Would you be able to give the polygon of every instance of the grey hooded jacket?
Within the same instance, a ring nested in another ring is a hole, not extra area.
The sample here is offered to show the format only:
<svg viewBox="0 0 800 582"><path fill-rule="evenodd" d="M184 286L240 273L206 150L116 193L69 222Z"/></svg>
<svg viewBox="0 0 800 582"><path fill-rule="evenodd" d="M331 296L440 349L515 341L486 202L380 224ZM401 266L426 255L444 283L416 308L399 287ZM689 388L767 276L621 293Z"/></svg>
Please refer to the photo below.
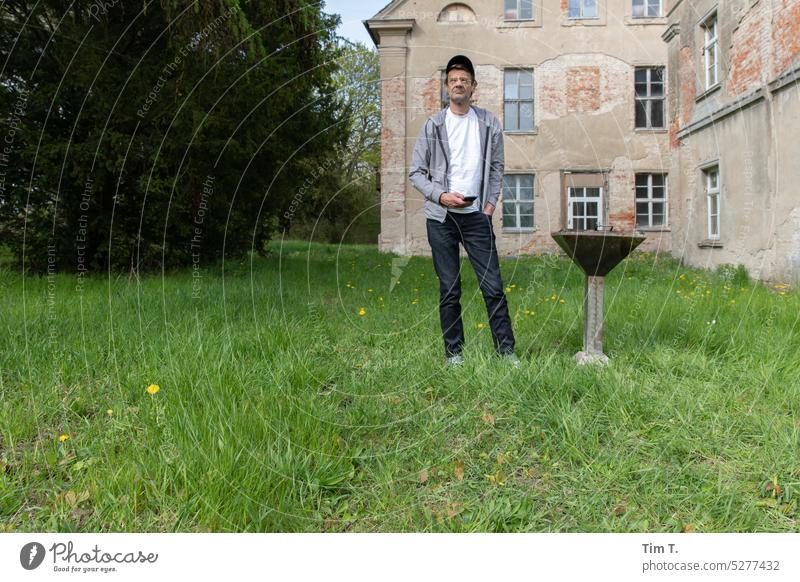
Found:
<svg viewBox="0 0 800 582"><path fill-rule="evenodd" d="M447 108L429 117L421 129L415 145L409 177L413 185L425 198L425 217L443 222L447 215L447 209L439 203L440 196L445 192L449 192L448 173L450 154L445 121ZM504 167L504 146L502 129L495 115L487 110L471 105L477 115L480 127L481 153L483 164L479 207L483 209L487 202L496 206L501 192Z"/></svg>

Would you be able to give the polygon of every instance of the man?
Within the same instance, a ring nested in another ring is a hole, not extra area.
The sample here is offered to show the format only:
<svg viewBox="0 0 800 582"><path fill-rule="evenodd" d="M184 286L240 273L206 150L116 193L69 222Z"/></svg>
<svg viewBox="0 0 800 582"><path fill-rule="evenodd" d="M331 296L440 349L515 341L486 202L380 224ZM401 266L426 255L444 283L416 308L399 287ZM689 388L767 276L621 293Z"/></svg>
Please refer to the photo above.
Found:
<svg viewBox="0 0 800 582"><path fill-rule="evenodd" d="M464 363L463 351L464 339L460 300L461 293L459 243L463 245L477 276L488 314L495 350L517 367L520 362L514 353L515 343L500 271L491 218L501 192L504 164L504 149L502 127L490 111L469 104L476 85L473 63L466 56L457 55L450 60L446 68L449 107L429 117L422 128L416 142L409 176L414 187L424 195L428 241L431 247L434 265L440 284L440 320L448 365L460 365Z"/></svg>

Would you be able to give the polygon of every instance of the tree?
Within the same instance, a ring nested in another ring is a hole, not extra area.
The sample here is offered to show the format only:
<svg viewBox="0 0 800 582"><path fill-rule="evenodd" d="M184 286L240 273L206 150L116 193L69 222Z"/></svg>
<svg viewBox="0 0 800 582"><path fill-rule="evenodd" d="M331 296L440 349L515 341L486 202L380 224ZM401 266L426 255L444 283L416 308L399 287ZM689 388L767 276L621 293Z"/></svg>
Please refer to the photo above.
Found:
<svg viewBox="0 0 800 582"><path fill-rule="evenodd" d="M263 249L309 166L324 164L345 143L347 130L333 77L339 52L333 31L338 19L322 12L320 3L298 0L198 2L173 0L105 3L9 0L1 7L0 52L10 56L0 75L0 105L15 133L0 163L0 237L29 269L43 271L52 256L61 270L167 268L210 262L222 257Z"/></svg>

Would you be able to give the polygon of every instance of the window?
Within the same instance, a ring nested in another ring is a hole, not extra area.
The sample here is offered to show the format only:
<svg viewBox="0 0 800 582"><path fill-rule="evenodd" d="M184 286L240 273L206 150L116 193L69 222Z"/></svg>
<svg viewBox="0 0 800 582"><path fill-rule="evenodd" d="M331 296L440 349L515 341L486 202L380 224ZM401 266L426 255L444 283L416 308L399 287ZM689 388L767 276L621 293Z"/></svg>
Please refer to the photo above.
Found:
<svg viewBox="0 0 800 582"><path fill-rule="evenodd" d="M663 174L648 174L644 173L635 175L636 191L635 195L636 213L636 226L644 228L665 227L667 214L667 176Z"/></svg>
<svg viewBox="0 0 800 582"><path fill-rule="evenodd" d="M533 89L533 72L529 70L521 70L512 69L504 71L504 131L530 131L534 130Z"/></svg>
<svg viewBox="0 0 800 582"><path fill-rule="evenodd" d="M567 229L572 230L594 230L603 225L602 216L602 187L570 187L568 191L568 220Z"/></svg>
<svg viewBox="0 0 800 582"><path fill-rule="evenodd" d="M664 67L654 67L650 68L635 68L635 128L664 128Z"/></svg>
<svg viewBox="0 0 800 582"><path fill-rule="evenodd" d="M532 229L534 225L534 175L515 175L504 175L503 182L502 215L502 224L504 229Z"/></svg>
<svg viewBox="0 0 800 582"><path fill-rule="evenodd" d="M700 25L703 30L704 39L703 48L705 76L705 85L706 89L710 88L718 83L718 48L717 25L717 19L716 14L713 14Z"/></svg>
<svg viewBox="0 0 800 582"><path fill-rule="evenodd" d="M662 4L661 0L633 0L632 9L632 15L634 18L649 17L660 17L662 14Z"/></svg>
<svg viewBox="0 0 800 582"><path fill-rule="evenodd" d="M505 20L533 20L533 4L532 0L505 0L504 17Z"/></svg>
<svg viewBox="0 0 800 582"><path fill-rule="evenodd" d="M568 17L572 19L589 18L598 18L597 4L597 0L569 0L568 5Z"/></svg>
<svg viewBox="0 0 800 582"><path fill-rule="evenodd" d="M720 239L720 195L719 172L718 166L704 170L705 178L705 185L707 200L708 228L708 239L715 240Z"/></svg>

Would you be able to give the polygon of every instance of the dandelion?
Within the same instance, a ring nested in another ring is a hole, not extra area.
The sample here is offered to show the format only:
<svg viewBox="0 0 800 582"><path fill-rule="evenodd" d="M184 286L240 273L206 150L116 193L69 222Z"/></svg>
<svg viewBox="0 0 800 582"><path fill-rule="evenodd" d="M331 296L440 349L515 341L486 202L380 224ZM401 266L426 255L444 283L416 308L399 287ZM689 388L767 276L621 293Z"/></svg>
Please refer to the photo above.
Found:
<svg viewBox="0 0 800 582"><path fill-rule="evenodd" d="M70 436L67 434L61 434L58 438L59 442L63 443L70 439Z"/></svg>
<svg viewBox="0 0 800 582"><path fill-rule="evenodd" d="M735 299L731 299L730 302L730 304L735 304L736 302L736 300Z"/></svg>
<svg viewBox="0 0 800 582"><path fill-rule="evenodd" d="M416 305L418 303L418 299L414 298L411 302L412 305Z"/></svg>
<svg viewBox="0 0 800 582"><path fill-rule="evenodd" d="M379 295L378 300L382 302L383 301L384 301L383 297L381 295L380 297Z"/></svg>
<svg viewBox="0 0 800 582"><path fill-rule="evenodd" d="M785 289L789 287L789 285L783 283L779 283L775 285L775 288L780 289Z"/></svg>
<svg viewBox="0 0 800 582"><path fill-rule="evenodd" d="M486 327L484 323L478 323L477 325L477 329L484 329Z"/></svg>
<svg viewBox="0 0 800 582"><path fill-rule="evenodd" d="M373 291L372 287L371 289L370 287L368 290L369 293L372 293Z"/></svg>
<svg viewBox="0 0 800 582"><path fill-rule="evenodd" d="M361 307L358 312L359 317L360 316L364 316L366 313L366 311L364 307Z"/></svg>
<svg viewBox="0 0 800 582"><path fill-rule="evenodd" d="M113 416L113 411L112 409L108 409L106 412L109 417Z"/></svg>
<svg viewBox="0 0 800 582"><path fill-rule="evenodd" d="M549 298L553 301L555 301L557 298L558 297L554 294Z"/></svg>
<svg viewBox="0 0 800 582"><path fill-rule="evenodd" d="M565 304L565 300L564 299L560 299L559 302L561 304Z"/></svg>
<svg viewBox="0 0 800 582"><path fill-rule="evenodd" d="M155 384L152 384L147 387L146 391L151 395L155 395L160 389L159 385Z"/></svg>
<svg viewBox="0 0 800 582"><path fill-rule="evenodd" d="M505 291L506 293L510 293L512 291L511 287L505 287Z"/></svg>

